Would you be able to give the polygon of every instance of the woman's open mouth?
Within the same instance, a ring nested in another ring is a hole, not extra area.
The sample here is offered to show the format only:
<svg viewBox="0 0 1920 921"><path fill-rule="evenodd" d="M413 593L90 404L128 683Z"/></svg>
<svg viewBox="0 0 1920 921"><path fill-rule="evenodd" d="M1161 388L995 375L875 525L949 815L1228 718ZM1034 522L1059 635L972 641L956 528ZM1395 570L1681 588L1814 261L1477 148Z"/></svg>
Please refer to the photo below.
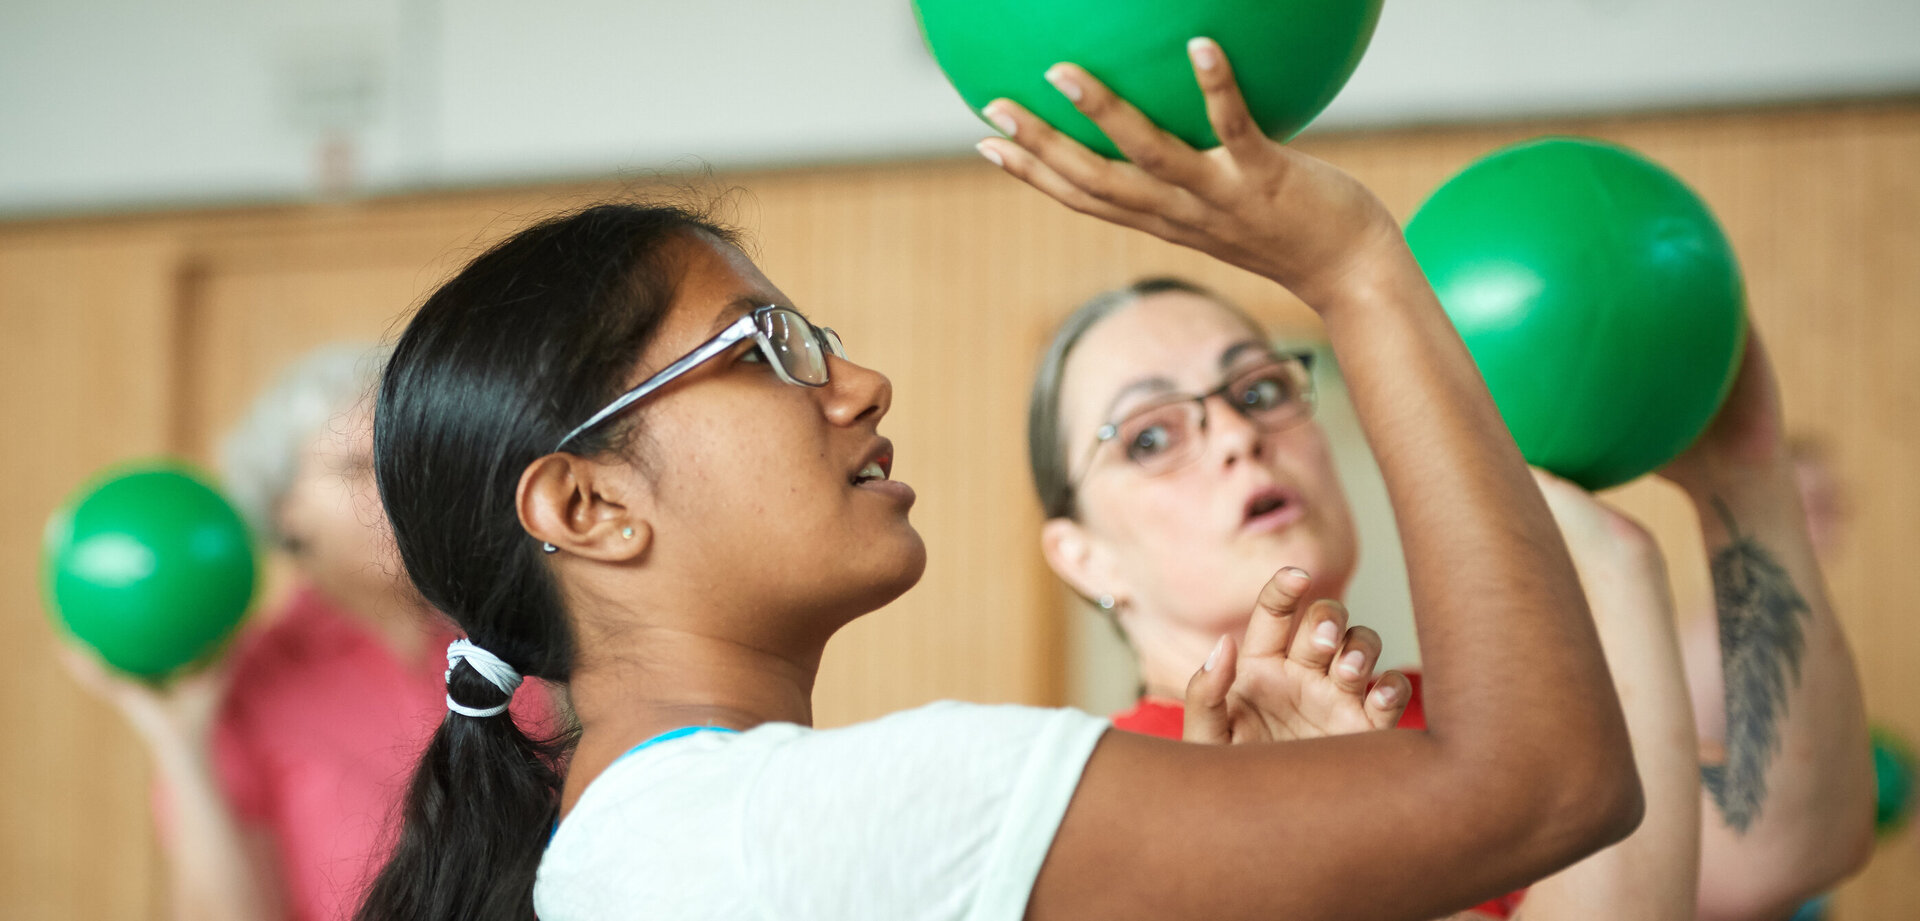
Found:
<svg viewBox="0 0 1920 921"><path fill-rule="evenodd" d="M890 441L881 437L864 464L849 477L849 485L862 490L884 494L911 505L915 498L915 493L907 484L892 480L890 476L893 459L893 448Z"/></svg>
<svg viewBox="0 0 1920 921"><path fill-rule="evenodd" d="M875 480L885 480L889 476L885 467L880 461L870 463L856 474L852 480L853 485L858 485Z"/></svg>
<svg viewBox="0 0 1920 921"><path fill-rule="evenodd" d="M1281 487L1268 487L1259 490L1249 497L1243 507L1242 530L1255 533L1269 533L1287 528L1301 519L1305 512L1305 505L1300 494L1294 490Z"/></svg>

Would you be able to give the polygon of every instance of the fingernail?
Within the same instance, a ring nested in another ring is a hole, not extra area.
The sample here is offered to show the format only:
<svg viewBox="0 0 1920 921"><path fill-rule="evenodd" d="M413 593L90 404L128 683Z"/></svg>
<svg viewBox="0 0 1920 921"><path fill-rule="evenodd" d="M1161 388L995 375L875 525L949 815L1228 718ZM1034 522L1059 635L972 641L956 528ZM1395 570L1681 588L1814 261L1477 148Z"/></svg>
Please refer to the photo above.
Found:
<svg viewBox="0 0 1920 921"><path fill-rule="evenodd" d="M982 111L992 124L1007 137L1013 137L1017 130L1017 125L1012 118L1003 111L992 106Z"/></svg>
<svg viewBox="0 0 1920 921"><path fill-rule="evenodd" d="M1207 672L1211 672L1216 665L1220 655L1224 648L1226 636L1222 635L1217 641L1215 646L1203 665L1203 671Z"/></svg>
<svg viewBox="0 0 1920 921"><path fill-rule="evenodd" d="M1280 570L1285 574L1297 580L1304 580L1309 577L1308 573L1304 570L1297 567L1287 566Z"/></svg>
<svg viewBox="0 0 1920 921"><path fill-rule="evenodd" d="M1071 102L1079 102L1083 95L1083 90L1062 65L1055 65L1046 72L1045 76L1048 81Z"/></svg>
<svg viewBox="0 0 1920 921"><path fill-rule="evenodd" d="M1314 633L1313 641L1316 646L1326 649L1334 648L1338 644L1339 628L1337 624L1330 620L1325 620L1316 625Z"/></svg>
<svg viewBox="0 0 1920 921"><path fill-rule="evenodd" d="M1392 685L1382 685L1375 690L1374 697L1378 705L1382 707L1389 707L1394 704L1398 696L1397 691Z"/></svg>
<svg viewBox="0 0 1920 921"><path fill-rule="evenodd" d="M1338 668L1343 674L1357 677L1364 662L1364 654L1356 649L1342 656Z"/></svg>
<svg viewBox="0 0 1920 921"><path fill-rule="evenodd" d="M1212 40L1202 37L1195 37L1188 42L1188 49L1191 57L1196 67L1202 70L1212 70L1218 65L1220 57L1217 46Z"/></svg>
<svg viewBox="0 0 1920 921"><path fill-rule="evenodd" d="M976 144L976 149L982 157L997 167L1004 167L1002 158L1000 154L989 146L984 142Z"/></svg>

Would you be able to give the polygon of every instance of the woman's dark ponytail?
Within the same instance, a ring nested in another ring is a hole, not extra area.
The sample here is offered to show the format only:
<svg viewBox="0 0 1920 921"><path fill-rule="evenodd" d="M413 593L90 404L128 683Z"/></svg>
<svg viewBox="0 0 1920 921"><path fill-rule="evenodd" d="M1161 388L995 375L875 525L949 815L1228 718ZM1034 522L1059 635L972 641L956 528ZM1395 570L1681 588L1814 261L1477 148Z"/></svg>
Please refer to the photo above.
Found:
<svg viewBox="0 0 1920 921"><path fill-rule="evenodd" d="M453 619L474 643L527 677L564 684L575 660L573 630L539 541L524 533L513 499L521 472L579 422L615 396L665 316L674 287L669 243L697 234L731 242L732 234L691 210L662 206L601 205L526 228L479 257L430 297L402 333L382 378L375 418L375 468L381 494L407 571L424 600ZM535 874L557 814L570 733L527 735L509 713L478 717L449 712L434 733L406 796L392 856L374 880L356 917L362 921L487 921L534 918L531 897ZM506 701L507 694L463 660L450 669L448 693L460 705L484 710ZM607 426L571 446L574 453L625 452L633 426Z"/></svg>

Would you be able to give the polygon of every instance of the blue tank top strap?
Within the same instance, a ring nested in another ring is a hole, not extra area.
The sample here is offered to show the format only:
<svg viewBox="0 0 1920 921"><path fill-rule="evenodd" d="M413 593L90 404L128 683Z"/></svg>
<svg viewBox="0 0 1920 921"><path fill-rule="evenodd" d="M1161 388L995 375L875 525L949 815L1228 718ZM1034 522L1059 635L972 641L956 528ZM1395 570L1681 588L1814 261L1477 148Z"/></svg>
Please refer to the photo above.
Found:
<svg viewBox="0 0 1920 921"><path fill-rule="evenodd" d="M661 733L640 743L621 755L616 761L655 745L704 731L734 733L739 731L729 727L719 726L687 726Z"/></svg>
<svg viewBox="0 0 1920 921"><path fill-rule="evenodd" d="M740 732L730 727L718 726L689 726L667 731L643 741L615 759L615 763L624 758L651 746L704 731L734 733ZM548 843L549 847L556 834L559 822L555 821L550 829Z"/></svg>

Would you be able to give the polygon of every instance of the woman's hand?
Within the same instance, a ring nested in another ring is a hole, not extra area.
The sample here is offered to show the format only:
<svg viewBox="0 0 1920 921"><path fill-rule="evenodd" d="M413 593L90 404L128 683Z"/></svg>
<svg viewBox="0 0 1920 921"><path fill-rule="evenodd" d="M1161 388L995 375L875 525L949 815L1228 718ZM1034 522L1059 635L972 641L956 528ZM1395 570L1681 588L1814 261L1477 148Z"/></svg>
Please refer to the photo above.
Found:
<svg viewBox="0 0 1920 921"><path fill-rule="evenodd" d="M1532 473L1573 559L1587 586L1591 602L1593 576L1602 570L1610 575L1636 570L1648 580L1665 580L1665 570L1658 546L1651 533L1641 524L1577 485L1545 470L1533 468Z"/></svg>
<svg viewBox="0 0 1920 921"><path fill-rule="evenodd" d="M1345 607L1328 600L1308 606L1304 620L1296 613L1311 581L1304 571L1286 567L1264 586L1246 630L1244 646L1236 650L1233 640L1224 635L1206 663L1191 679L1186 693L1184 739L1191 742L1226 744L1304 739L1392 728L1410 700L1410 686L1404 675L1391 670L1372 683L1372 672L1382 648L1378 634L1366 627L1347 628Z"/></svg>
<svg viewBox="0 0 1920 921"><path fill-rule="evenodd" d="M1708 493L1716 482L1730 478L1744 479L1786 463L1785 437L1779 387L1769 357L1756 328L1749 322L1744 355L1731 391L1710 424L1695 444L1661 470L1659 474L1695 496Z"/></svg>
<svg viewBox="0 0 1920 921"><path fill-rule="evenodd" d="M1008 99L994 100L983 112L1007 137L981 141L980 153L1010 173L1075 210L1192 248L1281 283L1317 310L1325 308L1346 285L1364 282L1369 267L1383 255L1407 259L1397 223L1372 193L1344 172L1268 139L1253 120L1218 44L1196 37L1188 47L1220 147L1200 153L1161 129L1078 66L1060 63L1046 77L1118 146L1131 162L1110 161L1099 156Z"/></svg>
<svg viewBox="0 0 1920 921"><path fill-rule="evenodd" d="M161 686L111 671L96 655L71 645L64 645L58 652L63 665L75 682L115 708L156 754L203 754L209 744L212 727L230 681L230 670L222 663L195 673L178 677Z"/></svg>

